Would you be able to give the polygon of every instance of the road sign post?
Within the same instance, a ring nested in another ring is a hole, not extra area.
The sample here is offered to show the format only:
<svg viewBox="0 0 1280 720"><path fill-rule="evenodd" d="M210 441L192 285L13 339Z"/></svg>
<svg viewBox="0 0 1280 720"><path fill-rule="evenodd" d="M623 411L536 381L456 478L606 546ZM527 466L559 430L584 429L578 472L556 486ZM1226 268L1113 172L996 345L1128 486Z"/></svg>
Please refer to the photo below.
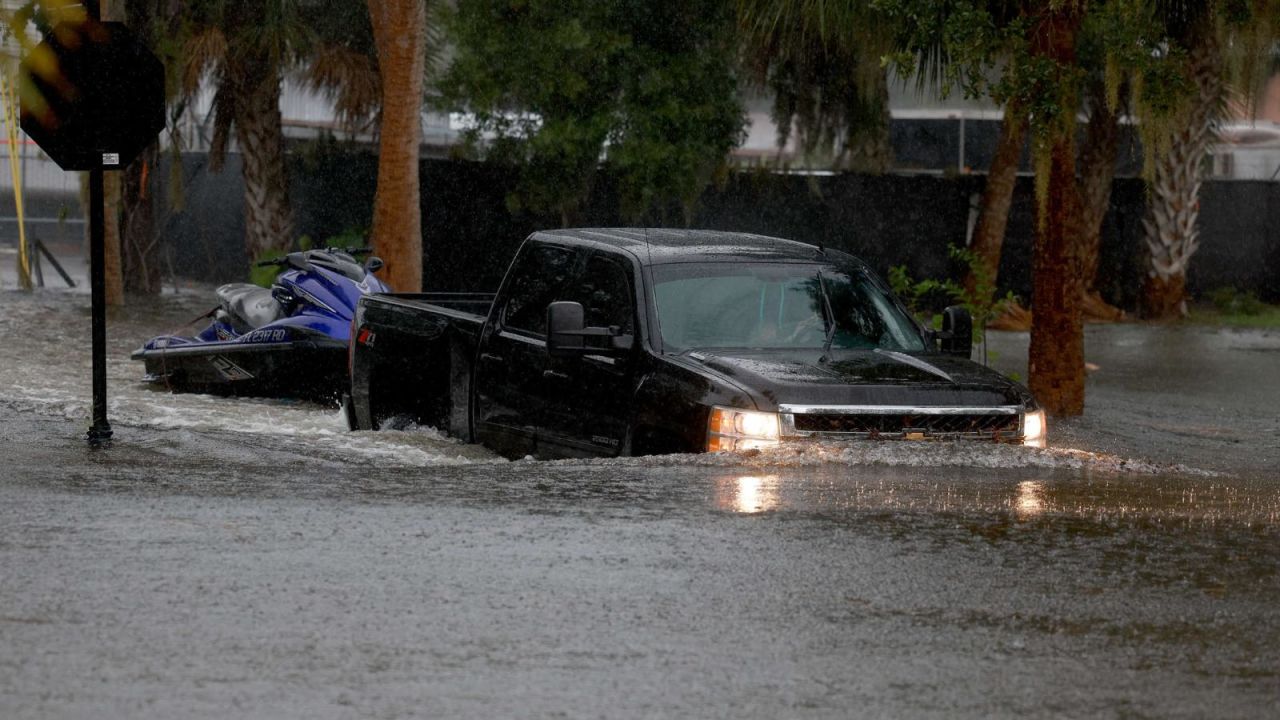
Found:
<svg viewBox="0 0 1280 720"><path fill-rule="evenodd" d="M92 329L92 422L87 434L90 445L100 445L109 441L113 434L107 415L105 287L105 268L104 185L103 170L99 168L89 171Z"/></svg>
<svg viewBox="0 0 1280 720"><path fill-rule="evenodd" d="M88 170L90 195L89 209L92 313L92 422L87 436L91 445L107 444L113 433L107 415L103 169L120 170L147 147L164 127L164 70L158 59L119 22L99 22L98 2L86 2L87 17L83 21L59 23L23 60L20 69L21 127L63 170Z"/></svg>

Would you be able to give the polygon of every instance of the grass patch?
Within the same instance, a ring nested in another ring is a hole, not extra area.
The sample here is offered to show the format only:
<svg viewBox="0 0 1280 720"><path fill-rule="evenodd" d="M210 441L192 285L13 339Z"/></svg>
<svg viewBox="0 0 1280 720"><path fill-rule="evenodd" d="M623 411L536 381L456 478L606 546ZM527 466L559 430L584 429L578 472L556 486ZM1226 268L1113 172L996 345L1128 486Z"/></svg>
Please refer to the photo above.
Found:
<svg viewBox="0 0 1280 720"><path fill-rule="evenodd" d="M1280 307L1270 306L1265 310L1256 314L1236 314L1224 312L1211 306L1203 307L1190 307L1188 320L1197 324L1218 325L1232 327L1255 328L1271 328L1280 329Z"/></svg>
<svg viewBox="0 0 1280 720"><path fill-rule="evenodd" d="M1251 292L1242 292L1232 288L1221 288L1209 293L1208 302L1194 305L1189 309L1189 321L1197 323L1233 327L1256 328L1280 328L1280 306L1270 305L1261 301Z"/></svg>

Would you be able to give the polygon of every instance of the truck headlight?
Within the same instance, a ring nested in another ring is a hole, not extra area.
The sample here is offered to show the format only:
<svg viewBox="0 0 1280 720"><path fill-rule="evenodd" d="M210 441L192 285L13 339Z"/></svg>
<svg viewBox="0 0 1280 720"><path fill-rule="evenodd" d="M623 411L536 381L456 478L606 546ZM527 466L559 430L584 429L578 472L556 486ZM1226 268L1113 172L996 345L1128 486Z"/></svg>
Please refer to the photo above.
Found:
<svg viewBox="0 0 1280 720"><path fill-rule="evenodd" d="M1043 410L1024 413L1023 421L1023 441L1024 445L1040 448L1046 447L1047 429L1045 414Z"/></svg>
<svg viewBox="0 0 1280 720"><path fill-rule="evenodd" d="M713 407L709 416L707 448L709 452L752 449L775 446L779 443L780 426L778 414L719 407Z"/></svg>

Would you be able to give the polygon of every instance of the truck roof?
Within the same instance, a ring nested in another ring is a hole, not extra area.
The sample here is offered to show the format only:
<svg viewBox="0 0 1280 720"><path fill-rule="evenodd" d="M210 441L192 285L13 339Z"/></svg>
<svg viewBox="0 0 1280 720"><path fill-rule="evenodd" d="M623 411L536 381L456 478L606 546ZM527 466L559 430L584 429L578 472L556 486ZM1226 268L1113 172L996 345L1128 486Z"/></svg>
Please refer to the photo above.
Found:
<svg viewBox="0 0 1280 720"><path fill-rule="evenodd" d="M562 241L571 244L593 244L627 250L644 265L709 259L750 262L773 261L819 261L851 258L843 252L824 249L814 245L767 236L741 232L656 228L582 228L538 231L530 238L551 242Z"/></svg>

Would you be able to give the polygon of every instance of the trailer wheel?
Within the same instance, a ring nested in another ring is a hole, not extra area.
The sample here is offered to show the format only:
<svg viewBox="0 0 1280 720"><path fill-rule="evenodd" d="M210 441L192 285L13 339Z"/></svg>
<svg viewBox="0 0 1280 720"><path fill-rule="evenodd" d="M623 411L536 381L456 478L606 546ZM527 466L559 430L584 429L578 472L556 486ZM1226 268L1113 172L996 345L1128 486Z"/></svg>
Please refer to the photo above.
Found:
<svg viewBox="0 0 1280 720"><path fill-rule="evenodd" d="M354 431L358 430L358 425L353 402L350 393L343 393L341 397L341 406L348 431Z"/></svg>
<svg viewBox="0 0 1280 720"><path fill-rule="evenodd" d="M381 418L378 418L375 424L377 429L382 430L403 431L413 425L415 421L413 417L407 414L400 413Z"/></svg>

